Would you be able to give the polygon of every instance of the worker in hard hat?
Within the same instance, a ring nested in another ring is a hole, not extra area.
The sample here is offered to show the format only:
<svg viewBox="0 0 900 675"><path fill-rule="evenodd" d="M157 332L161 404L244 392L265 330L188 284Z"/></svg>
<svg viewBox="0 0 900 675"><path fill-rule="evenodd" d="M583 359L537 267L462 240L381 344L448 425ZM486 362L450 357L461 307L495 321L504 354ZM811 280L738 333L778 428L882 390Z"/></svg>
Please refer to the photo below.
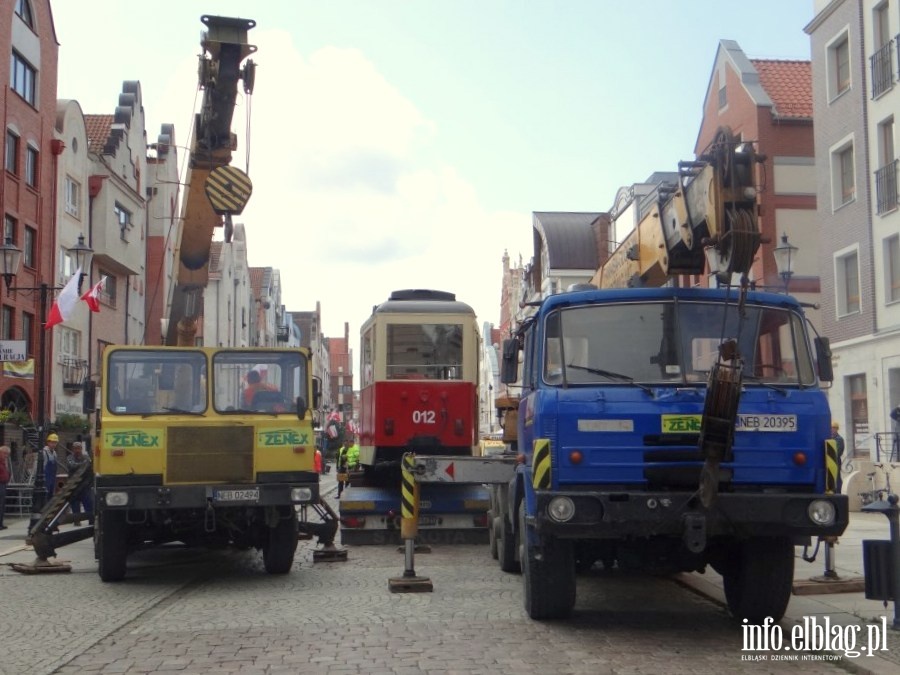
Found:
<svg viewBox="0 0 900 675"><path fill-rule="evenodd" d="M57 433L49 433L46 438L46 444L42 451L44 478L47 495L48 499L53 496L56 486L58 462L57 447L59 440Z"/></svg>
<svg viewBox="0 0 900 675"><path fill-rule="evenodd" d="M845 448L845 442L839 431L840 426L837 421L833 421L831 427L831 438L836 444L838 468L837 477L836 493L839 494L842 492L842 480L841 471L843 463L843 459L842 459Z"/></svg>

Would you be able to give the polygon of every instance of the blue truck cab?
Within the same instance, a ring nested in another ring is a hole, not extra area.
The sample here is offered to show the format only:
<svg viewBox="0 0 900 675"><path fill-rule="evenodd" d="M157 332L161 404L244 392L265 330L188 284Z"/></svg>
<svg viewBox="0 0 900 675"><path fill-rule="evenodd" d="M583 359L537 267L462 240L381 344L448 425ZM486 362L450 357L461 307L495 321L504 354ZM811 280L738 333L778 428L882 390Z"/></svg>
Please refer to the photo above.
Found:
<svg viewBox="0 0 900 675"><path fill-rule="evenodd" d="M517 434L521 463L512 483L499 487L491 500L501 568L524 573L526 610L534 619L565 617L574 605L576 571L600 563L606 567L666 574L712 567L723 576L729 609L736 617L756 621L781 618L790 598L794 567L794 546L818 537L841 535L848 521L847 497L833 493L838 464L829 445L831 414L819 381L831 380L830 350L825 338L810 339L802 306L789 295L752 291L665 287L573 291L549 296L504 346L501 380L522 385ZM712 376L726 341L736 348L734 387L715 388ZM727 430L724 444L711 441L714 423Z"/></svg>

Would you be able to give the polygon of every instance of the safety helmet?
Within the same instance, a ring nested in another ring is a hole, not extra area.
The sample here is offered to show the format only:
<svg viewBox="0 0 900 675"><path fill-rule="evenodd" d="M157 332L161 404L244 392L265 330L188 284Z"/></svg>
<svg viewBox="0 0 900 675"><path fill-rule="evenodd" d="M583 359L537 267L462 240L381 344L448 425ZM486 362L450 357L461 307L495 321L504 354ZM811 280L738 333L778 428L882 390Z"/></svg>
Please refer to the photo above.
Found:
<svg viewBox="0 0 900 675"><path fill-rule="evenodd" d="M58 442L59 440L58 435L55 433L49 433L46 439L49 442L53 441Z"/></svg>

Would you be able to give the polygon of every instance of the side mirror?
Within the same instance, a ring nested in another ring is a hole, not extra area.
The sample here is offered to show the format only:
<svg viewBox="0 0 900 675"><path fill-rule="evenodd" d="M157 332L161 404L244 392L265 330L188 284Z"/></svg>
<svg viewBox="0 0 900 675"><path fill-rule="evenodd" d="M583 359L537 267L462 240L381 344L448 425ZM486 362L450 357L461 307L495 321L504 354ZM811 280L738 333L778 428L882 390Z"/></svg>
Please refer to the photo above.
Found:
<svg viewBox="0 0 900 675"><path fill-rule="evenodd" d="M833 382L834 376L832 362L832 351L830 347L830 339L826 337L816 337L814 340L814 345L816 356L819 380L829 382Z"/></svg>
<svg viewBox="0 0 900 675"><path fill-rule="evenodd" d="M95 382L90 380L86 380L83 384L83 401L82 405L83 413L88 414L94 412L96 409L96 394L97 386Z"/></svg>
<svg viewBox="0 0 900 675"><path fill-rule="evenodd" d="M314 376L312 380L312 394L313 406L316 410L320 407L321 391L321 382L320 377Z"/></svg>
<svg viewBox="0 0 900 675"><path fill-rule="evenodd" d="M501 382L505 384L514 384L518 379L518 365L519 343L517 339L508 339L503 342L502 352L501 375Z"/></svg>
<svg viewBox="0 0 900 675"><path fill-rule="evenodd" d="M296 400L296 405L297 415L300 420L304 420L308 409L305 398L299 395Z"/></svg>

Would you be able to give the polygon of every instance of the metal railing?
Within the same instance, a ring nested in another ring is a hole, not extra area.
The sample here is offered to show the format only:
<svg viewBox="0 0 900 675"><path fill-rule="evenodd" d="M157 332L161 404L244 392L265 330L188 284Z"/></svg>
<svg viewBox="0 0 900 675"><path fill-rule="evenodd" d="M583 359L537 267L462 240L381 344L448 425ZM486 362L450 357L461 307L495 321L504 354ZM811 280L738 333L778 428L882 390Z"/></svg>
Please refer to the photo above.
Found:
<svg viewBox="0 0 900 675"><path fill-rule="evenodd" d="M893 56L893 50L894 40L890 40L871 55L870 62L872 86L872 98L875 99L886 91L892 88L894 79L892 54Z"/></svg>
<svg viewBox="0 0 900 675"><path fill-rule="evenodd" d="M898 160L895 159L884 166L875 171L876 185L877 209L878 214L886 213L898 207L898 191L897 168Z"/></svg>

